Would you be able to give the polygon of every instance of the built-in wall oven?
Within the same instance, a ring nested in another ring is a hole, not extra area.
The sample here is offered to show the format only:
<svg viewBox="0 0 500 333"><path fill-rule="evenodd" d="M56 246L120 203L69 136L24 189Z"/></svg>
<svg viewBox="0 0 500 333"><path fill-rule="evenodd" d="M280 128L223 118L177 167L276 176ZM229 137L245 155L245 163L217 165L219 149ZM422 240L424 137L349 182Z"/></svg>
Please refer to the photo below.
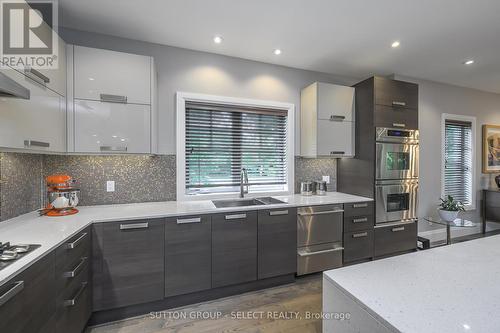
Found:
<svg viewBox="0 0 500 333"><path fill-rule="evenodd" d="M391 222L406 221L417 220L418 191L418 178L419 172L418 168L419 150L418 130L407 130L387 128L377 128L376 133L376 176L375 185L376 217L376 224Z"/></svg>

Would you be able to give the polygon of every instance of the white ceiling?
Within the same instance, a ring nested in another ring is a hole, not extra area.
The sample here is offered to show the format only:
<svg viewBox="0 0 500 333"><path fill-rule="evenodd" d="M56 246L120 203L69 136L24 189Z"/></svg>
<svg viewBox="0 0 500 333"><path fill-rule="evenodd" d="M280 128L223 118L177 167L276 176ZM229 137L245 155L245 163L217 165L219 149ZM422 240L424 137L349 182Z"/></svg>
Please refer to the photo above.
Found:
<svg viewBox="0 0 500 333"><path fill-rule="evenodd" d="M71 28L238 57L299 68L361 78L374 74L387 75L394 73L500 93L500 1L496 0L142 0L60 0L62 11L62 25ZM212 37L219 33L224 39L222 45L213 44ZM477 62L471 66L463 66L462 61L472 58ZM389 46L395 40L401 40L401 46L394 50ZM281 48L283 52L279 57L272 54L275 48Z"/></svg>

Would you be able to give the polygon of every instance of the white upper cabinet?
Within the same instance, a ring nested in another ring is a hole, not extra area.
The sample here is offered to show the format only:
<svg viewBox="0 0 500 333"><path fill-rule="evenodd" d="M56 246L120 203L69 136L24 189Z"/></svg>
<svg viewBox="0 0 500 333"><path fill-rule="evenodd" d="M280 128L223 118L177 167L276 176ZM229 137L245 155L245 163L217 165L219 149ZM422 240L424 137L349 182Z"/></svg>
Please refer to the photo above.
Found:
<svg viewBox="0 0 500 333"><path fill-rule="evenodd" d="M151 105L151 57L79 46L74 46L74 99L97 100Z"/></svg>
<svg viewBox="0 0 500 333"><path fill-rule="evenodd" d="M21 150L40 152L66 152L66 117L65 98L44 86L36 82L18 71L8 68L0 69L0 82L9 82L17 88L29 93L20 97L0 97L0 147Z"/></svg>
<svg viewBox="0 0 500 333"><path fill-rule="evenodd" d="M355 129L354 88L345 86L316 82L301 90L301 156L312 158L320 156L341 157L353 157L355 154L355 146L354 133Z"/></svg>

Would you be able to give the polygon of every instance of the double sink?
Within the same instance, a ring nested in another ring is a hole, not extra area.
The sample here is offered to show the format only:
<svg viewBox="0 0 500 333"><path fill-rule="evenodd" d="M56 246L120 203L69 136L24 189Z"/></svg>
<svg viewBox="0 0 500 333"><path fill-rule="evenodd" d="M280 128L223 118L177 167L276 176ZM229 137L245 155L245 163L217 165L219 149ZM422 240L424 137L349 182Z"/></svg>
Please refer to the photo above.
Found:
<svg viewBox="0 0 500 333"><path fill-rule="evenodd" d="M262 198L240 199L216 200L212 200L212 202L215 206L217 208L243 207L254 206L267 205L278 204L282 204L286 202L270 197L260 197Z"/></svg>

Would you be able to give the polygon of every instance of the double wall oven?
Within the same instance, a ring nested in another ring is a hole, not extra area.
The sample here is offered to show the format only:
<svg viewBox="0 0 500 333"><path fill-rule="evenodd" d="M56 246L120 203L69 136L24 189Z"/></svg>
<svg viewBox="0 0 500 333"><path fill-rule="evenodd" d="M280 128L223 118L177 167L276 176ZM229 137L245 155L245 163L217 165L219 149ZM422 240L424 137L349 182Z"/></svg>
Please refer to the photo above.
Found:
<svg viewBox="0 0 500 333"><path fill-rule="evenodd" d="M417 218L418 186L418 175L419 145L418 130L410 130L387 128L376 128L376 168L375 177L376 225L383 225L386 223L413 223Z"/></svg>

